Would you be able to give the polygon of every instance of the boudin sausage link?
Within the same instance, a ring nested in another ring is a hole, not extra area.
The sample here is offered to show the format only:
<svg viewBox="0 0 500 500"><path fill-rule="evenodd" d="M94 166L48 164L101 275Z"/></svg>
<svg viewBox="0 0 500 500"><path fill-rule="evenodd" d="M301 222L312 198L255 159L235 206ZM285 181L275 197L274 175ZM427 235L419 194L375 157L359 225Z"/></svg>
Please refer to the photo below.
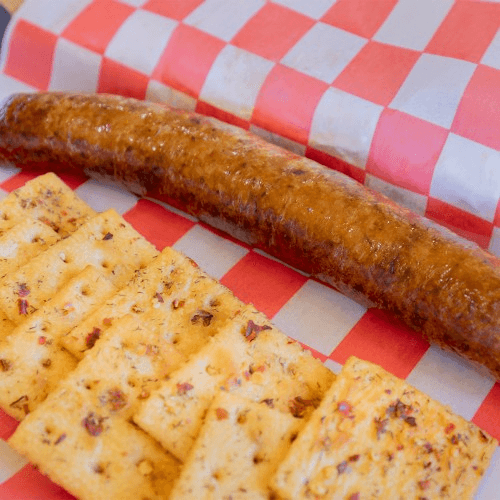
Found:
<svg viewBox="0 0 500 500"><path fill-rule="evenodd" d="M272 145L247 132L226 126L198 115L117 96L56 93L18 94L6 101L0 111L0 157L11 162L32 165L54 162L92 177L113 179L136 193L165 201L336 287L347 295L392 312L412 328L422 332L428 340L487 367L496 378L500 380L500 268L498 259L474 246L465 246L428 225L424 220L343 175Z"/></svg>

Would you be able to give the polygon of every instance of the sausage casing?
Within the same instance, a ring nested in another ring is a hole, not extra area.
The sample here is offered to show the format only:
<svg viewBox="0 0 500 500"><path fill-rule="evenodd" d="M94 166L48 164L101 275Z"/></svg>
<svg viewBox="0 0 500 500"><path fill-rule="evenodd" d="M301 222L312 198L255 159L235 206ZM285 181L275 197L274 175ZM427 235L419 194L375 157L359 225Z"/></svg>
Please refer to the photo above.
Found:
<svg viewBox="0 0 500 500"><path fill-rule="evenodd" d="M390 311L412 328L422 332L428 340L484 366L500 380L500 268L498 259L474 246L461 244L450 234L443 234L415 215L341 174L268 143L249 133L194 114L117 96L56 93L17 94L5 102L0 112L0 157L7 161L35 166L49 162L98 178L114 179L133 192L165 201L234 236L330 284L355 299Z"/></svg>

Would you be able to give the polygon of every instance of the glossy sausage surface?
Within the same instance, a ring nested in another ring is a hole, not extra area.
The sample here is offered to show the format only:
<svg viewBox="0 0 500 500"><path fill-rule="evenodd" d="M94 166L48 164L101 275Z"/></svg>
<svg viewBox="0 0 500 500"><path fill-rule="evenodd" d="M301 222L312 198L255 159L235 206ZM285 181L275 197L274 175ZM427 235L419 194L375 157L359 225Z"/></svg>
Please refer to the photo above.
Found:
<svg viewBox="0 0 500 500"><path fill-rule="evenodd" d="M16 163L32 165L55 162L67 169L85 173L91 177L112 179L136 193L163 200L240 239L330 284L359 301L391 311L413 329L421 331L428 340L486 367L496 378L500 380L500 268L498 259L472 245L461 245L454 236L436 230L424 220L341 174L270 144L251 134L192 113L182 112L158 105L115 96L56 93L14 95L0 109L0 158Z"/></svg>

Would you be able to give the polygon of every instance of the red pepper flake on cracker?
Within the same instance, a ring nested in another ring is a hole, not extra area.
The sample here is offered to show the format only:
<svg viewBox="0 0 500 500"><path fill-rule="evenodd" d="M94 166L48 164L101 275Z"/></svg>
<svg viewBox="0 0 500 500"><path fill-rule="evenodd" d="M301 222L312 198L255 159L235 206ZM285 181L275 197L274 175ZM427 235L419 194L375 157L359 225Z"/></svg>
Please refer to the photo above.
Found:
<svg viewBox="0 0 500 500"><path fill-rule="evenodd" d="M111 406L112 411L118 411L126 406L127 402L127 399L125 395L119 388L114 388L109 390L104 398L107 403Z"/></svg>
<svg viewBox="0 0 500 500"><path fill-rule="evenodd" d="M189 391L195 387L189 383L179 383L176 385L177 389L177 394L179 395L183 395L187 393Z"/></svg>
<svg viewBox="0 0 500 500"><path fill-rule="evenodd" d="M456 426L452 423L449 423L445 428L445 433L448 434L454 430Z"/></svg>
<svg viewBox="0 0 500 500"><path fill-rule="evenodd" d="M246 327L244 335L246 339L250 342L256 339L256 338L261 331L265 330L269 330L272 328L268 325L259 325L255 324L252 320L249 320Z"/></svg>
<svg viewBox="0 0 500 500"><path fill-rule="evenodd" d="M348 467L348 462L344 460L338 464L336 468L339 475L342 474L347 471Z"/></svg>
<svg viewBox="0 0 500 500"><path fill-rule="evenodd" d="M29 295L30 294L30 290L27 285L26 283L21 283L19 286L18 291L18 293L17 291L19 297L25 297Z"/></svg>
<svg viewBox="0 0 500 500"><path fill-rule="evenodd" d="M59 444L66 439L67 436L66 433L62 433L56 440L54 443L54 445L58 445Z"/></svg>
<svg viewBox="0 0 500 500"><path fill-rule="evenodd" d="M98 327L94 327L92 331L86 336L85 343L87 347L89 349L93 347L98 339L100 338L101 331Z"/></svg>
<svg viewBox="0 0 500 500"><path fill-rule="evenodd" d="M223 408L219 407L215 409L217 420L224 420L229 418L229 414L228 411Z"/></svg>
<svg viewBox="0 0 500 500"><path fill-rule="evenodd" d="M103 424L104 418L97 415L93 412L90 412L82 421L82 425L87 431L90 435L95 436L99 436L103 432L104 428Z"/></svg>
<svg viewBox="0 0 500 500"><path fill-rule="evenodd" d="M22 315L27 315L28 313L29 302L25 299L18 299L18 306L19 314Z"/></svg>

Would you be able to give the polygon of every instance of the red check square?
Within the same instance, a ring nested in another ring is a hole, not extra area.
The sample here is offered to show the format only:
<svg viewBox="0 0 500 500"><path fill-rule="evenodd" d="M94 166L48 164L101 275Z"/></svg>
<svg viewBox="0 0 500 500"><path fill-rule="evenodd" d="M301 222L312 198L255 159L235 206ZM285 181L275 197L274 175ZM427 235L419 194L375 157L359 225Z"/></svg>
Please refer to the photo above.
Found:
<svg viewBox="0 0 500 500"><path fill-rule="evenodd" d="M31 86L43 91L48 89L50 82L53 61L57 39L56 35L31 24L21 19L16 25L13 31L8 51L6 65L4 70L5 74L13 77Z"/></svg>
<svg viewBox="0 0 500 500"><path fill-rule="evenodd" d="M500 227L500 200L499 200L497 205L494 220L494 225L498 227Z"/></svg>
<svg viewBox="0 0 500 500"><path fill-rule="evenodd" d="M42 500L77 500L62 488L51 481L37 469L33 465L29 464L24 467L16 474L5 482L0 485L0 498L5 499Z"/></svg>
<svg viewBox="0 0 500 500"><path fill-rule="evenodd" d="M0 188L9 193L23 186L27 182L35 178L39 175L45 173L49 171L48 167L47 170L39 171L29 171L23 170L0 184Z"/></svg>
<svg viewBox="0 0 500 500"><path fill-rule="evenodd" d="M497 150L500 150L500 115L498 111L500 107L500 70L480 64L476 69L465 91L454 118L451 131Z"/></svg>
<svg viewBox="0 0 500 500"><path fill-rule="evenodd" d="M287 301L303 286L308 279L296 271L278 262L253 251L251 251L244 257L229 271L221 278L221 283L233 291L236 296L245 303L251 303L271 319Z"/></svg>
<svg viewBox="0 0 500 500"><path fill-rule="evenodd" d="M359 52L333 83L335 87L381 105L387 106L395 96L421 54L412 50L376 42L370 41Z"/></svg>
<svg viewBox="0 0 500 500"><path fill-rule="evenodd" d="M140 8L177 20L182 20L196 8L203 3L203 0L150 0Z"/></svg>
<svg viewBox="0 0 500 500"><path fill-rule="evenodd" d="M297 41L301 38L304 33L314 25L313 20L299 13L282 6L271 3L266 3L264 7L252 18L245 25L233 39L231 44L254 53L272 61L279 61Z"/></svg>
<svg viewBox="0 0 500 500"><path fill-rule="evenodd" d="M326 83L287 67L276 65L266 78L256 102L251 122L255 125L269 131L290 139L300 144L307 144L308 137L314 113L321 97L328 87Z"/></svg>
<svg viewBox="0 0 500 500"><path fill-rule="evenodd" d="M326 13L321 20L326 23L366 38L371 38L377 31L391 12L394 7L397 3L397 0L338 0Z"/></svg>
<svg viewBox="0 0 500 500"><path fill-rule="evenodd" d="M0 186L4 191L11 192L23 186L27 182L37 177L38 176L51 171L58 172L57 174L70 188L74 190L89 179L85 176L71 173L59 173L58 171L61 166L49 163L46 163L43 167L38 165L36 169L25 168L20 172L0 184Z"/></svg>
<svg viewBox="0 0 500 500"><path fill-rule="evenodd" d="M116 94L141 100L145 99L149 79L146 75L112 60L104 57L102 61L97 92L104 93Z"/></svg>
<svg viewBox="0 0 500 500"><path fill-rule="evenodd" d="M134 12L134 8L123 3L113 0L95 0L76 17L66 28L62 34L63 37L75 43L100 54L103 54L107 46L117 31L129 15Z"/></svg>
<svg viewBox="0 0 500 500"><path fill-rule="evenodd" d="M428 195L434 169L448 134L446 129L397 110L385 109L382 113L375 132L371 147L367 164L366 171L392 184L409 190L419 194Z"/></svg>
<svg viewBox="0 0 500 500"><path fill-rule="evenodd" d="M500 441L500 383L497 382L492 388L489 393L480 406L473 418L471 421Z"/></svg>
<svg viewBox="0 0 500 500"><path fill-rule="evenodd" d="M456 2L436 32L424 52L475 62L479 62L493 39L500 24L500 5L488 2Z"/></svg>
<svg viewBox="0 0 500 500"><path fill-rule="evenodd" d="M476 242L481 248L487 248L491 238L493 230L493 224L481 218L435 198L429 197L425 215L428 218L450 229L459 235L467 239Z"/></svg>
<svg viewBox="0 0 500 500"><path fill-rule="evenodd" d="M158 204L148 200L140 199L134 207L123 215L124 219L128 221L131 225L160 251L164 248L172 245L194 226L194 223L188 219L166 209Z"/></svg>
<svg viewBox="0 0 500 500"><path fill-rule="evenodd" d="M209 71L219 53L226 44L221 40L190 26L180 24L172 35L153 73L153 78L175 89L197 98L200 92Z"/></svg>
<svg viewBox="0 0 500 500"><path fill-rule="evenodd" d="M0 439L7 440L13 434L19 423L16 419L8 415L2 410L0 410Z"/></svg>
<svg viewBox="0 0 500 500"><path fill-rule="evenodd" d="M419 335L400 323L387 313L376 309L370 309L340 343L329 357L340 364L344 364L348 357L352 355L378 364L400 378L406 378L428 349L429 344Z"/></svg>

